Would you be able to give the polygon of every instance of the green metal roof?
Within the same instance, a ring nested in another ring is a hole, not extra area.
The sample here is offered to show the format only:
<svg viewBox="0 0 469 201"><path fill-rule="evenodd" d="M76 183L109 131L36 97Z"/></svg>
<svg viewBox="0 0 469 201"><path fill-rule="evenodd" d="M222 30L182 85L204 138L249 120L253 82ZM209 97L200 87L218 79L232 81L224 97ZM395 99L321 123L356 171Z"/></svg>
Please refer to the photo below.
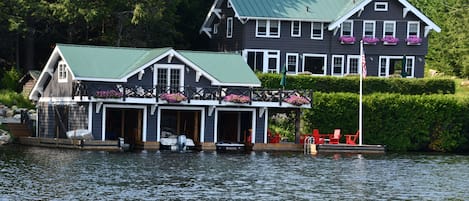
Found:
<svg viewBox="0 0 469 201"><path fill-rule="evenodd" d="M178 51L181 55L199 67L204 71L222 83L252 84L260 86L261 83L255 74L239 54L229 53L206 52L184 51Z"/></svg>
<svg viewBox="0 0 469 201"><path fill-rule="evenodd" d="M102 46L86 46L80 45L58 44L57 46L75 76L79 78L89 78L112 79L120 79L129 73L135 70L159 55L169 50L170 48L153 49L135 48L106 47Z"/></svg>
<svg viewBox="0 0 469 201"><path fill-rule="evenodd" d="M73 45L65 44L57 44L57 47L68 65L74 76L79 79L99 79L120 80L127 76L131 73L147 64L152 60L172 50L172 48L161 48L153 49L98 46ZM233 84L260 85L260 82L254 73L239 54L208 52L182 51L175 51L183 57L191 62L214 79L223 84Z"/></svg>
<svg viewBox="0 0 469 201"><path fill-rule="evenodd" d="M283 19L306 20L312 20L330 22L339 18L351 10L356 6L360 4L363 0L289 0L231 0L233 7L241 18L270 18Z"/></svg>

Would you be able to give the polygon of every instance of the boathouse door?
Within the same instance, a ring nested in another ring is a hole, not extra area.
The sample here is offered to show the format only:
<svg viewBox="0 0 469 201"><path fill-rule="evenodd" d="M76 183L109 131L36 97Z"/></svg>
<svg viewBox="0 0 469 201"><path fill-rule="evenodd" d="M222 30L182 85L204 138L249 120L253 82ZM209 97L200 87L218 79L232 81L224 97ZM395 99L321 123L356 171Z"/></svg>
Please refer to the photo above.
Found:
<svg viewBox="0 0 469 201"><path fill-rule="evenodd" d="M124 108L106 108L106 127L105 140L117 140L121 137L124 138L125 143L127 143L133 146L137 144L142 144L143 110L142 109Z"/></svg>
<svg viewBox="0 0 469 201"><path fill-rule="evenodd" d="M253 125L252 124L252 111L218 111L217 128L217 142L231 142L248 143L250 138Z"/></svg>
<svg viewBox="0 0 469 201"><path fill-rule="evenodd" d="M201 114L201 110L188 110L166 109L162 109L161 112L161 118L160 129L162 134L161 136L162 138L171 137L171 135L176 136L182 134L186 135L186 137L192 139L196 143L200 142Z"/></svg>

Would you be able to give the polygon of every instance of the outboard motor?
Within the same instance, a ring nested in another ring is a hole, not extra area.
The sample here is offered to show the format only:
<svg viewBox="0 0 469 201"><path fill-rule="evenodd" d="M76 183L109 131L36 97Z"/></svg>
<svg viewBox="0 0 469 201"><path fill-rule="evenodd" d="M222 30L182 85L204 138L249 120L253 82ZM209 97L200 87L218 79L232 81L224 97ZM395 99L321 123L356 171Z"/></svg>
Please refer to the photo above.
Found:
<svg viewBox="0 0 469 201"><path fill-rule="evenodd" d="M177 139L177 147L178 151L182 151L181 152L186 150L186 139L187 139L185 135L179 135Z"/></svg>

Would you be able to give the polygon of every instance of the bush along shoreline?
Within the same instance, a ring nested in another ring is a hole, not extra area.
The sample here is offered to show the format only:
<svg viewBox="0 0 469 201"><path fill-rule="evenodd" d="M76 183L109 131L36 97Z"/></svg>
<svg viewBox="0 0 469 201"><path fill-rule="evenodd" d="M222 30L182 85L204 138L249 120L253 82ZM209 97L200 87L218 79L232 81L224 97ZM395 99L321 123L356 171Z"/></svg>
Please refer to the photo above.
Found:
<svg viewBox="0 0 469 201"><path fill-rule="evenodd" d="M368 77L364 81L364 93L363 140L364 144L385 144L389 151L424 151L447 152L469 152L469 97L454 96L456 89L455 80L447 78L431 78L413 79ZM343 133L355 133L358 128L359 86L359 76L343 77L299 75L297 76L287 76L286 89L314 89L312 109L302 109L303 132L310 133L315 128L325 132L331 132L336 128L340 128ZM280 88L281 74L257 74L264 88Z"/></svg>

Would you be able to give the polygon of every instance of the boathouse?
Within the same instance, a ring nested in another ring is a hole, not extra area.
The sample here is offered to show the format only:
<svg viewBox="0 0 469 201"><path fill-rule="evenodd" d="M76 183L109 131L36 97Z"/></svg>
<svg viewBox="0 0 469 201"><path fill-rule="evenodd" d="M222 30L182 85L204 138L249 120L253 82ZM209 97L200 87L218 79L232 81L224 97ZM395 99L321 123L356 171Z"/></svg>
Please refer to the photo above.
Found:
<svg viewBox="0 0 469 201"><path fill-rule="evenodd" d="M279 89L263 89L259 80L240 54L211 52L181 51L170 48L161 48L153 49L57 44L51 55L30 95L30 99L36 102L38 111L37 138L66 139L69 131L85 131L91 134L93 141L108 142L116 145L119 139L124 139L127 144L146 149L159 148L161 140L169 135L184 134L202 149L214 149L217 142L223 141L256 144L268 144L267 133L269 108L281 108L297 110L311 107L311 93L306 91L286 91Z"/></svg>

